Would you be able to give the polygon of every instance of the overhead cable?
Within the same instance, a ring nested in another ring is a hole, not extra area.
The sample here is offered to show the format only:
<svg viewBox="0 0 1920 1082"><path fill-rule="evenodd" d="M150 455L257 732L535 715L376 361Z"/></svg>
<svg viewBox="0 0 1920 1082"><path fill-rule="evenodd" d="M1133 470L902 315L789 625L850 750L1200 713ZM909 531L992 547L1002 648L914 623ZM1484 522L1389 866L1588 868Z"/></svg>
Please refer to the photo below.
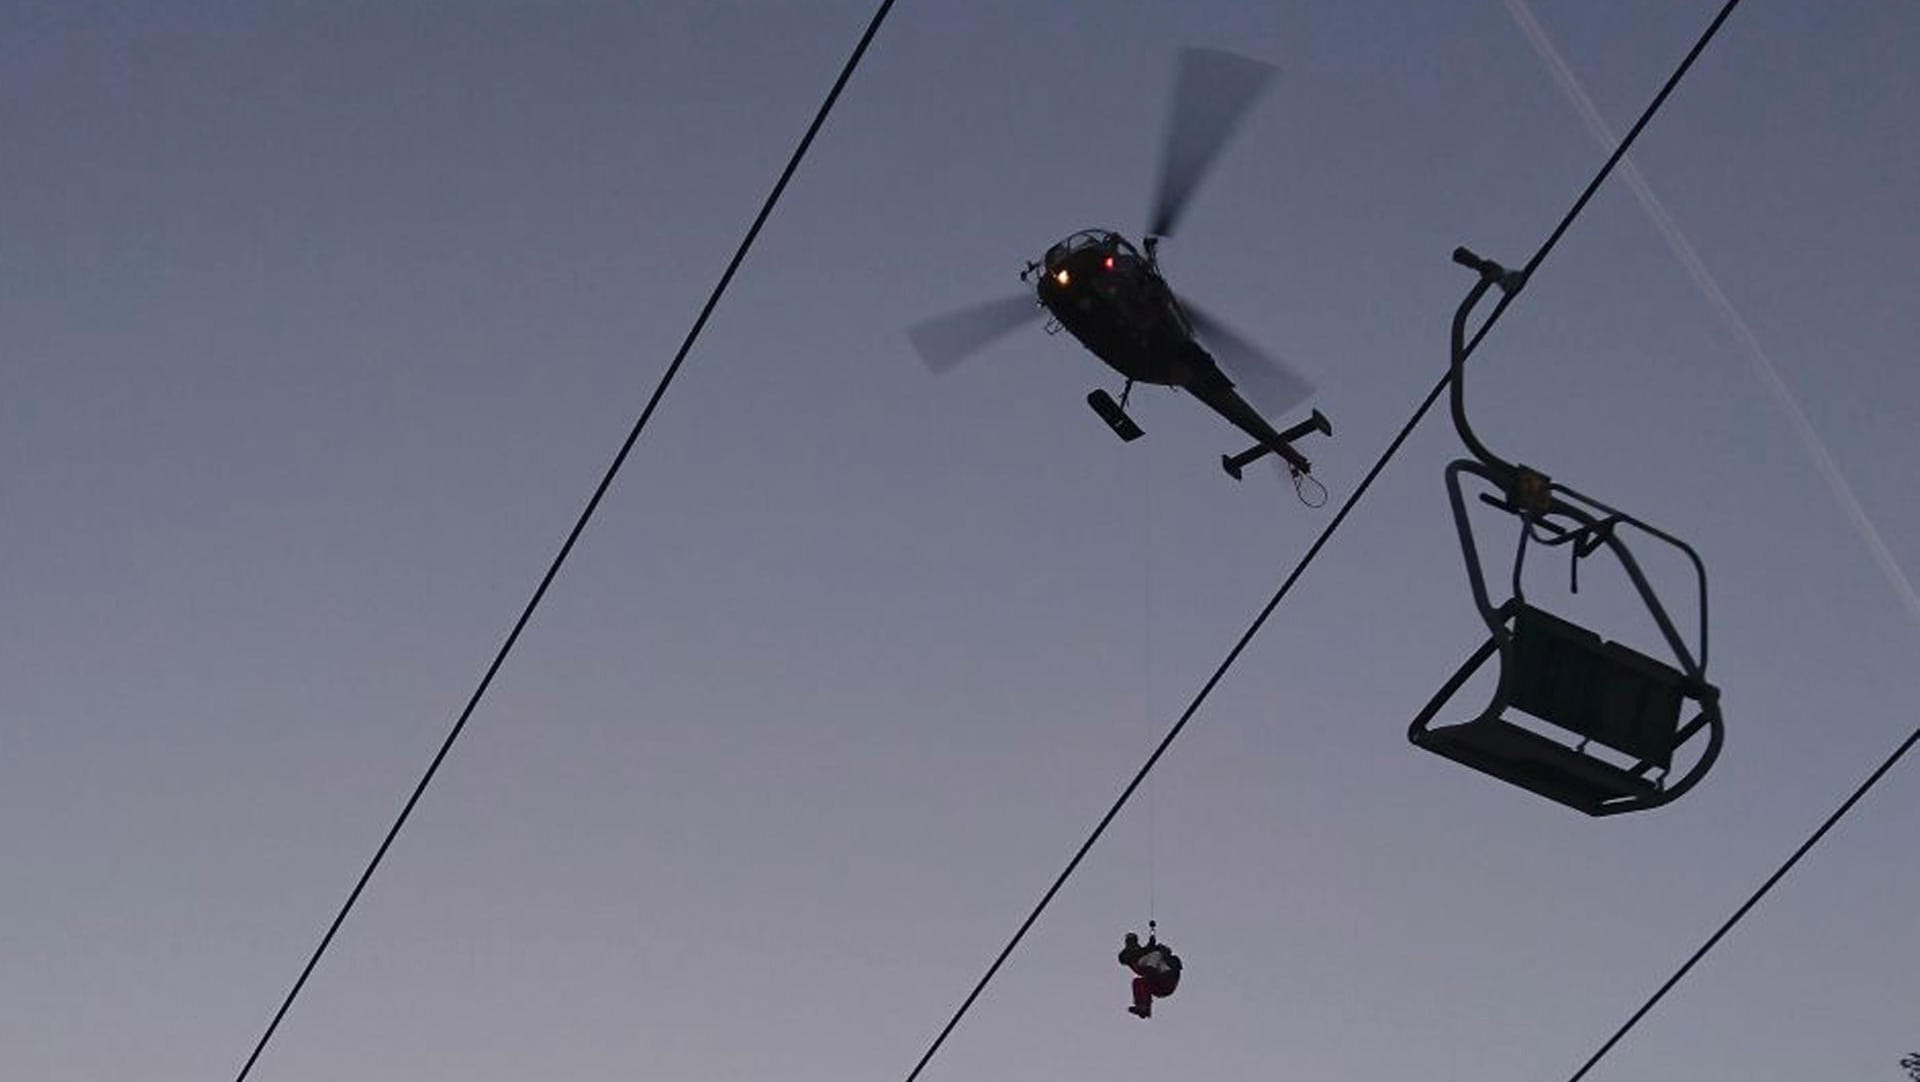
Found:
<svg viewBox="0 0 1920 1082"><path fill-rule="evenodd" d="M1033 908L906 1077L906 1082L914 1082L1115 818L1257 634L1381 472L1446 389L1450 373L1437 382L1227 654ZM1523 269L1467 344L1463 355L1470 356L1565 234L1742 0L1727 0L1625 136Z"/></svg>
<svg viewBox="0 0 1920 1082"><path fill-rule="evenodd" d="M1621 175L1697 286L1739 343L1790 422L1802 444L1910 616L1920 623L1920 595L1858 500L1824 440L1820 438L1745 318L1737 311L1692 244L1631 160L1624 161ZM1920 741L1920 728L1916 728L1684 963L1573 1073L1568 1082L1579 1082L1663 999L1852 808ZM1613 146L1613 135L1569 65L1560 54L1526 0L1504 0L1519 27L1577 111L1591 134L1604 146Z"/></svg>
<svg viewBox="0 0 1920 1082"><path fill-rule="evenodd" d="M1678 223L1631 159L1622 162L1621 176L1708 304L1728 330L1795 433L1807 455L1878 566L1889 587L1916 625L1920 625L1920 593L1862 504L1826 442L1815 429L1806 412L1746 318L1736 308ZM1525 0L1504 0L1515 21L1597 142L1607 149L1614 145L1614 135L1585 89Z"/></svg>
<svg viewBox="0 0 1920 1082"><path fill-rule="evenodd" d="M894 4L894 0L881 0L865 29L674 356L583 509L412 792L236 1076L236 1082L244 1082L331 943L452 748L576 544L712 315Z"/></svg>
<svg viewBox="0 0 1920 1082"><path fill-rule="evenodd" d="M1568 1082L1578 1082L1747 914L1824 836L1845 815L1879 782L1920 739L1918 726L1888 757L1794 852L1600 1047L1570 1078Z"/></svg>

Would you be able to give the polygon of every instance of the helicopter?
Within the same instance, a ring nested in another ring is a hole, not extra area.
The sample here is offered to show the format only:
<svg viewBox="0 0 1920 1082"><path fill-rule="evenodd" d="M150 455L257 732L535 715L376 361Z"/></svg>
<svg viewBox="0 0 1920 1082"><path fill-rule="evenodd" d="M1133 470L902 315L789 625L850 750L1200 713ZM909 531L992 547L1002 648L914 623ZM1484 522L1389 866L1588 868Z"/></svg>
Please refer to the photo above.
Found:
<svg viewBox="0 0 1920 1082"><path fill-rule="evenodd" d="M907 335L927 367L940 374L1027 322L1036 306L1048 313L1047 332L1065 330L1125 380L1118 399L1102 387L1087 394L1087 403L1122 441L1131 442L1145 433L1125 410L1135 382L1182 388L1257 442L1249 450L1220 457L1223 470L1238 481L1245 466L1271 453L1281 459L1298 486L1311 471L1311 461L1292 444L1315 431L1331 437L1332 425L1318 409L1285 430L1267 419L1298 408L1312 392L1306 379L1170 288L1156 258L1160 241L1171 234L1192 193L1274 73L1270 64L1218 50L1189 48L1179 53L1171 125L1162 153L1159 183L1148 228L1137 247L1116 229L1083 229L1050 246L1038 261L1029 261L1019 276L1033 291L993 300L914 324Z"/></svg>

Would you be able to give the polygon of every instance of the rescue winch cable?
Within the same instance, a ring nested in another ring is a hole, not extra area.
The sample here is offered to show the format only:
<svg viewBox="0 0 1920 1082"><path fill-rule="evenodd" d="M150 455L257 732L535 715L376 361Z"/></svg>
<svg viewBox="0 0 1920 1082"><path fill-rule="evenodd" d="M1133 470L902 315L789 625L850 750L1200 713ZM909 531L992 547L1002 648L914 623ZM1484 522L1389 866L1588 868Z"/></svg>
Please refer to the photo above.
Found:
<svg viewBox="0 0 1920 1082"><path fill-rule="evenodd" d="M573 549L728 288L894 4L894 0L881 0L859 39L671 361L583 509L424 772L236 1076L236 1082L244 1082L280 1025L452 748Z"/></svg>
<svg viewBox="0 0 1920 1082"><path fill-rule="evenodd" d="M1299 579L1448 386L1451 372L1441 377L1242 634L1023 921L908 1074L904 1082L914 1082L1107 829ZM1727 0L1630 129L1523 269L1511 277L1496 305L1465 346L1464 357L1471 354L1526 285L1530 277L1554 249L1742 0Z"/></svg>
<svg viewBox="0 0 1920 1082"><path fill-rule="evenodd" d="M1143 559L1142 588L1143 618L1141 624L1142 653L1141 666L1143 688L1140 701L1142 726L1150 740L1153 734L1153 665L1154 659L1153 630L1157 622L1154 607L1153 575L1155 564L1154 528L1155 524L1153 491L1154 479L1152 447L1148 447L1145 456L1142 540ZM1149 928L1155 926L1157 894L1157 789L1151 779L1148 784L1146 858Z"/></svg>

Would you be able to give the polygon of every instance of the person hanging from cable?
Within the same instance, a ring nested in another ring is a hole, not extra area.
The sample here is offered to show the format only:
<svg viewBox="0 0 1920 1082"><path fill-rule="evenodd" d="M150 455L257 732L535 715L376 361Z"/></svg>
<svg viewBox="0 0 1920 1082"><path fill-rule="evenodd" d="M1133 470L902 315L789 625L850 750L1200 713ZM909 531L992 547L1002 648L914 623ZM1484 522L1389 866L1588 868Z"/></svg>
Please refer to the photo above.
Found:
<svg viewBox="0 0 1920 1082"><path fill-rule="evenodd" d="M1136 974L1131 986L1133 1002L1128 1008L1129 1012L1143 1019L1151 1017L1152 999L1171 996L1178 987L1183 964L1170 948L1157 941L1157 934L1150 921L1150 935L1143 946L1136 933L1130 931L1125 935L1124 944L1118 955L1119 962Z"/></svg>

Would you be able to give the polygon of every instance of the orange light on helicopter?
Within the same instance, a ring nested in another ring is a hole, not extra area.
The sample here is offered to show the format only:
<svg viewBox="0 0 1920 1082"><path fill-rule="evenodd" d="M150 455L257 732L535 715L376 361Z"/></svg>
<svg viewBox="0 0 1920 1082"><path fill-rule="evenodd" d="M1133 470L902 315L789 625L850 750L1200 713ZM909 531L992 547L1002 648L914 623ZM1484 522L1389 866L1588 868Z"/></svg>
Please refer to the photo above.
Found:
<svg viewBox="0 0 1920 1082"><path fill-rule="evenodd" d="M1069 285L1071 280L1071 276L1066 268L1060 268L1053 276L1056 282L1062 287Z"/></svg>

